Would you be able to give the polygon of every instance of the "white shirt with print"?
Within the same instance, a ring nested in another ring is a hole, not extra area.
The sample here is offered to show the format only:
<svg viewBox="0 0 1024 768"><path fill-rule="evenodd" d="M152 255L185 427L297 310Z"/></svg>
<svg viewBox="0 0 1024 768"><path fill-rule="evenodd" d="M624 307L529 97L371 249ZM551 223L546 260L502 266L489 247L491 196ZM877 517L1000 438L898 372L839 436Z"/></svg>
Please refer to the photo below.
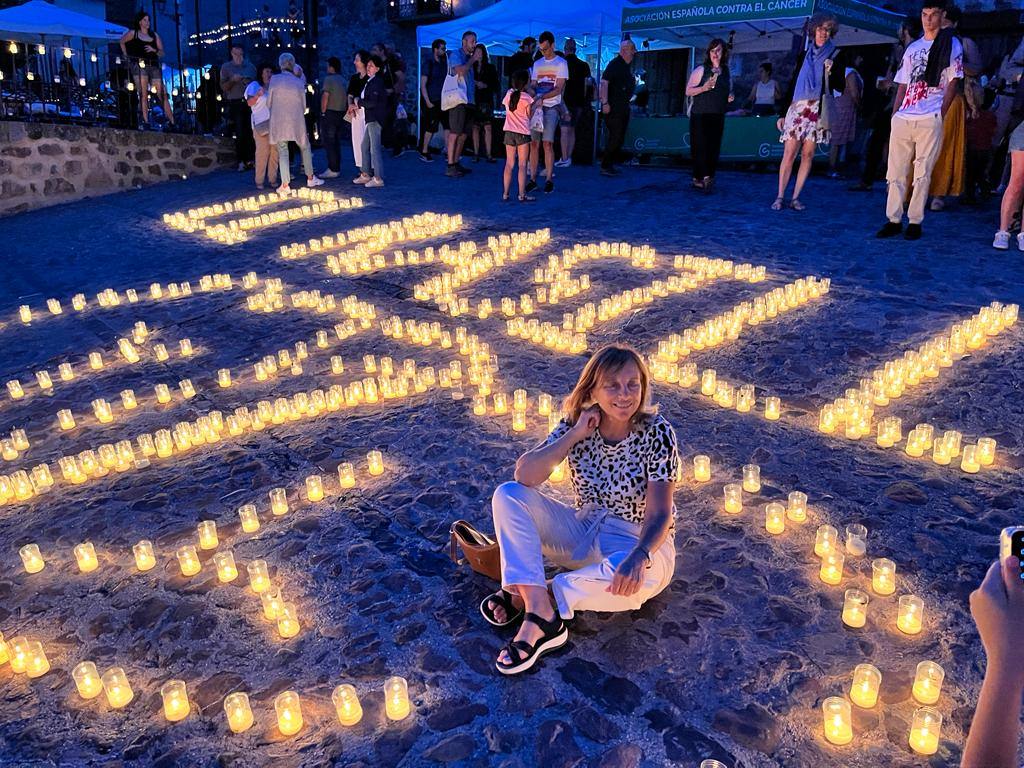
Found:
<svg viewBox="0 0 1024 768"><path fill-rule="evenodd" d="M567 80L569 75L567 61L562 57L557 55L549 60L543 57L536 60L531 71L531 78L537 85L536 96L541 97L555 88L557 79ZM560 94L552 98L543 99L543 106L552 107L562 103L562 96Z"/></svg>
<svg viewBox="0 0 1024 768"><path fill-rule="evenodd" d="M953 38L949 65L943 70L937 87L928 87L924 79L928 61L928 55L934 41L921 38L907 47L900 67L895 77L895 83L907 85L904 98L896 115L908 119L917 119L941 114L944 91L952 80L963 77L963 51L960 40Z"/></svg>

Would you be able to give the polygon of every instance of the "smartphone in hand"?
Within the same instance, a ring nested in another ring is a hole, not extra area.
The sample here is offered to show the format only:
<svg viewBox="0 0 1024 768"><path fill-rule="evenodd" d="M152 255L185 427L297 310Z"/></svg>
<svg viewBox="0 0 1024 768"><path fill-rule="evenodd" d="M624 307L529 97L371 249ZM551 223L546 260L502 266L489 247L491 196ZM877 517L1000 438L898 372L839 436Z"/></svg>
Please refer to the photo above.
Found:
<svg viewBox="0 0 1024 768"><path fill-rule="evenodd" d="M1000 561L1012 556L1018 558L1021 564L1020 569L1020 578L1024 580L1024 526L1016 526L1003 529L1000 536Z"/></svg>

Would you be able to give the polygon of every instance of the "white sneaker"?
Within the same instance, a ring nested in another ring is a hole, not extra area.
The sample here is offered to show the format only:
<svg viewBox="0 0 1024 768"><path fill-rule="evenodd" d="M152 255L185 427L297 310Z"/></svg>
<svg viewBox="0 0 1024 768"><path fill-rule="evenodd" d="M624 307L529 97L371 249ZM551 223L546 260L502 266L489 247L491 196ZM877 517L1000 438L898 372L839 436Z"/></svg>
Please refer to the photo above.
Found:
<svg viewBox="0 0 1024 768"><path fill-rule="evenodd" d="M320 178L314 175L314 176L307 178L307 187L315 187L323 185L324 183L323 179Z"/></svg>
<svg viewBox="0 0 1024 768"><path fill-rule="evenodd" d="M1024 253L1024 232L1022 232L1017 235L1017 239L1018 249Z"/></svg>
<svg viewBox="0 0 1024 768"><path fill-rule="evenodd" d="M327 170L319 173L319 178L324 179L330 179L337 178L341 174L332 170Z"/></svg>
<svg viewBox="0 0 1024 768"><path fill-rule="evenodd" d="M384 183L382 179L378 178L373 178L364 184L366 188L375 188L384 187Z"/></svg>
<svg viewBox="0 0 1024 768"><path fill-rule="evenodd" d="M240 173L246 170L246 166L244 162L240 162L237 169Z"/></svg>
<svg viewBox="0 0 1024 768"><path fill-rule="evenodd" d="M276 191L280 195L286 195L290 194L291 190L290 186L287 184L283 184L278 187Z"/></svg>
<svg viewBox="0 0 1024 768"><path fill-rule="evenodd" d="M560 168L570 167L572 163L571 158L569 159L557 160L554 164L555 167L562 167Z"/></svg>
<svg viewBox="0 0 1024 768"><path fill-rule="evenodd" d="M993 242L993 247L1000 250L1009 250L1010 234L1006 231L996 231Z"/></svg>
<svg viewBox="0 0 1024 768"><path fill-rule="evenodd" d="M362 185L367 183L373 178L366 174L360 173L360 175L353 180L353 184Z"/></svg>

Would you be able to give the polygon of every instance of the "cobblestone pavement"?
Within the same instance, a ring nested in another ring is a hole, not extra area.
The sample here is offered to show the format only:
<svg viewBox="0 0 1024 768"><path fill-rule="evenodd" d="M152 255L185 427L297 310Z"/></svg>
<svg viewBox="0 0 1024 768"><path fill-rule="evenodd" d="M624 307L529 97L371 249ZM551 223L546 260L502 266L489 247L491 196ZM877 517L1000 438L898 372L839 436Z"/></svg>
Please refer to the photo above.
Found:
<svg viewBox="0 0 1024 768"><path fill-rule="evenodd" d="M49 461L58 485L43 496L0 508L0 632L42 639L52 671L33 680L0 665L0 763L7 765L247 766L394 765L690 766L714 756L734 767L907 766L926 764L907 747L913 669L928 657L944 665L942 741L930 766L956 766L981 679L982 655L966 606L1006 524L1020 523L1024 372L1019 323L888 408L908 426L921 422L999 441L997 466L975 475L816 431L818 410L868 374L988 303L1024 301L1024 254L991 250L996 205L928 214L921 242L875 241L885 193L852 194L840 183L813 178L804 196L808 210L773 213L774 173L725 172L711 198L694 194L683 170L629 168L612 181L583 166L559 171L554 192L532 205L500 202L500 165L470 164L472 176L454 181L410 154L387 163L386 188L362 191L364 208L267 228L231 247L164 227L161 214L242 196L249 176L221 173L3 219L3 279L0 283L0 374L26 383L27 398L0 403L0 435L24 427L32 446L0 473ZM830 294L689 359L783 400L781 421L723 410L691 391L661 383L654 394L677 431L685 464L698 452L712 456L713 482L679 486L676 578L667 591L630 615L582 614L572 623L570 646L521 679L499 679L492 661L506 638L483 623L476 606L490 586L445 555L447 526L460 516L490 530L488 498L520 452L544 435L547 419L531 415L526 433L512 432L509 416L477 416L442 389L281 425L77 486L61 481L55 457L138 435L207 412L359 379L366 352L445 366L455 352L384 338L376 325L319 352L312 339L339 318L290 309L264 315L246 311L239 280L248 271L283 280L286 292L314 289L373 302L380 314L466 327L493 345L503 388L565 395L585 359L507 337L503 318L452 318L413 297L412 284L438 272L438 266L393 267L350 278L331 276L321 255L283 261L279 246L425 211L465 215L464 230L437 239L394 246L412 249L550 227L551 245L462 289L471 300L528 293L534 265L576 242L617 241L652 245L661 257L652 275L615 259L585 262L592 290L536 316L555 322L581 303L670 274L674 255L692 253L767 266L765 283L718 282L600 322L587 338L591 347L616 338L654 353L658 340L806 274L832 278ZM201 519L214 519L241 566L260 556L298 609L302 631L292 640L281 640L242 577L220 585L205 551L201 575L184 579L170 553L192 541ZM896 560L901 589L925 598L925 631L911 639L894 630L895 598L873 597L866 629L846 630L840 622L843 588L868 583L872 555ZM67 383L57 381L57 364L72 360L82 372L88 350L112 350L140 319L173 351L180 338L191 338L197 355L89 373ZM820 702L848 691L853 666L867 660L884 671L881 701L873 711L854 708L854 745L832 748L822 738ZM843 587L824 587L811 552L815 526L865 523L870 558L848 558ZM98 310L94 294L109 286L121 291L227 272L235 289ZM77 696L69 672L83 658L126 669L137 698L123 710ZM306 339L312 351L301 375L218 389L216 370L252 373L251 362ZM764 534L762 504L793 489L809 493L811 519L778 538ZM720 510L721 486L750 460L761 465L764 489L741 516L725 519ZM331 476L340 461L356 463L357 487L313 504L298 492L307 474ZM273 698L287 688L301 693L306 727L295 737L282 737L274 723ZM414 715L398 724L384 718L381 689L390 673L408 677ZM194 711L182 723L168 724L161 714L160 686L171 677L187 681ZM334 718L330 691L341 681L354 682L364 702L362 723L346 729ZM225 728L222 698L236 689L249 692L257 725L236 737ZM153 384L193 380L198 397L156 406ZM154 542L160 565L144 575L132 568L130 546L143 537ZM85 539L96 545L101 569L78 574L71 549ZM49 565L33 576L21 570L18 547L37 541ZM265 525L255 535L241 532L234 510L253 500ZM268 514L267 491L287 486L294 509L279 519ZM116 422L98 425L88 403L98 396L115 402ZM381 448L390 472L377 479L365 475L365 454ZM57 382L51 397L40 395L32 373L45 367ZM140 409L124 414L117 394L129 386L140 395ZM60 434L55 414L70 407L80 426ZM62 298L66 317L43 318L48 297ZM69 298L84 291L93 309L73 314ZM28 302L37 313L30 327L18 322L17 306ZM331 378L328 357L342 355L347 373ZM324 187L345 195L358 191L344 177Z"/></svg>

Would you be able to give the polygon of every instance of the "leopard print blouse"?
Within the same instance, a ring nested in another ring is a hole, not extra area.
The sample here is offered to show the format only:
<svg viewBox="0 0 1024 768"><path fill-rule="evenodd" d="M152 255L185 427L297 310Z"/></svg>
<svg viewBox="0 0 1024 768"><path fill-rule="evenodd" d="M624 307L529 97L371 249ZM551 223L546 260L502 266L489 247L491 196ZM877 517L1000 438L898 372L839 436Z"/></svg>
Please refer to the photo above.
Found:
<svg viewBox="0 0 1024 768"><path fill-rule="evenodd" d="M677 481L681 475L681 463L678 455L676 435L670 423L662 416L656 414L638 423L625 439L617 443L607 443L596 429L591 436L576 443L567 455L571 483L575 494L577 508L590 504L594 504L632 523L641 524L644 516L648 481ZM560 438L572 427L564 417L545 440L545 446Z"/></svg>

